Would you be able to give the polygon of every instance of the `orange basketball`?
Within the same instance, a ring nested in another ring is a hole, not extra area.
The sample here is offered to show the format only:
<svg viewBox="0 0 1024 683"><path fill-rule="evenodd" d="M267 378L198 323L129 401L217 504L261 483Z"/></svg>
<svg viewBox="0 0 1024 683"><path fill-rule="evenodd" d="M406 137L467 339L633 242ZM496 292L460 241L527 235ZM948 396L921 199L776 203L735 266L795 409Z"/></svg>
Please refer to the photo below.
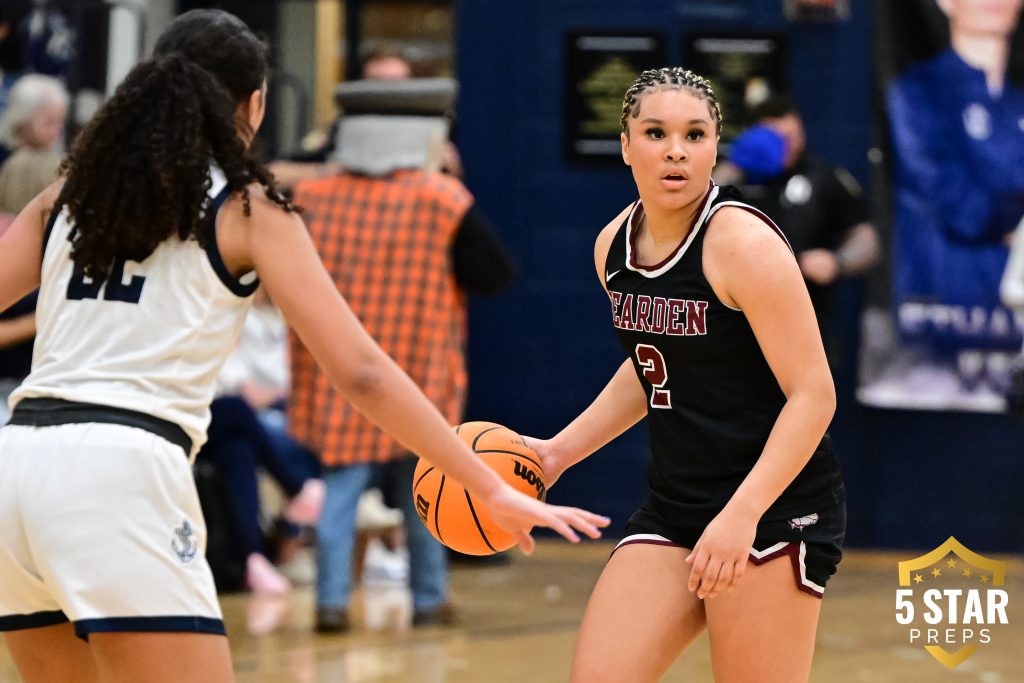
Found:
<svg viewBox="0 0 1024 683"><path fill-rule="evenodd" d="M434 537L443 544L456 551L471 555L487 555L506 550L516 544L517 539L493 522L487 509L467 492L459 482L447 476L429 462L421 458L415 470L412 493L420 518ZM498 424L478 421L465 423L456 427L455 431L472 450L506 482L525 494L544 500L546 493L543 474L539 458L519 434Z"/></svg>

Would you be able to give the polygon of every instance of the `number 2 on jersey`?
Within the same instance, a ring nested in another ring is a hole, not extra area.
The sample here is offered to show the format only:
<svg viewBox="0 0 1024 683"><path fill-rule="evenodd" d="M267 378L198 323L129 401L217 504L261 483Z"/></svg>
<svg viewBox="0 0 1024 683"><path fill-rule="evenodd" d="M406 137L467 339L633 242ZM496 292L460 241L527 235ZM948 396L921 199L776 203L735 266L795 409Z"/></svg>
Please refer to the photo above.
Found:
<svg viewBox="0 0 1024 683"><path fill-rule="evenodd" d="M145 282L145 277L138 275L133 275L128 282L124 282L125 259L116 259L107 278L95 280L87 278L81 268L75 264L67 289L67 299L72 300L99 299L101 290L103 290L103 299L109 301L119 301L136 304L140 301L143 287Z"/></svg>
<svg viewBox="0 0 1024 683"><path fill-rule="evenodd" d="M650 404L652 408L667 409L671 408L671 399L670 390L663 388L668 381L666 365L663 355L656 347L645 344L637 344L635 351L639 365L643 368L643 375L652 386L652 390L650 398Z"/></svg>

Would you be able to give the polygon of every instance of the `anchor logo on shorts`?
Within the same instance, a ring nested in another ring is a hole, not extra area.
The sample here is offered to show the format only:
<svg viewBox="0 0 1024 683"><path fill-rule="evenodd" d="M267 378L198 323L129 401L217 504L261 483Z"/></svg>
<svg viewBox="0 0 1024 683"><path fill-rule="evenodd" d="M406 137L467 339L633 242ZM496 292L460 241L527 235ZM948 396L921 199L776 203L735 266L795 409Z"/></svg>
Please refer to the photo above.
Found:
<svg viewBox="0 0 1024 683"><path fill-rule="evenodd" d="M185 564L191 561L196 555L198 551L198 545L193 538L194 532L191 526L187 520L183 520L182 527L174 529L174 533L178 540L171 540L172 550L176 553L180 561Z"/></svg>

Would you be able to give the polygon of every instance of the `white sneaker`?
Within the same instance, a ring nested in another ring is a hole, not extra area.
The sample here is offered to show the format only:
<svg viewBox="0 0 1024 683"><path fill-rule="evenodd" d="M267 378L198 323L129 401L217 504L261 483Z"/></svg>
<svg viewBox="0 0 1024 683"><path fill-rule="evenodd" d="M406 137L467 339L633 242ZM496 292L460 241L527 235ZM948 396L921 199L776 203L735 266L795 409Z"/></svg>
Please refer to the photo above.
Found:
<svg viewBox="0 0 1024 683"><path fill-rule="evenodd" d="M393 528L399 526L403 523L404 516L401 510L393 509L386 507L383 502L383 497L379 489L369 489L363 493L359 500L356 515L356 530L380 530Z"/></svg>

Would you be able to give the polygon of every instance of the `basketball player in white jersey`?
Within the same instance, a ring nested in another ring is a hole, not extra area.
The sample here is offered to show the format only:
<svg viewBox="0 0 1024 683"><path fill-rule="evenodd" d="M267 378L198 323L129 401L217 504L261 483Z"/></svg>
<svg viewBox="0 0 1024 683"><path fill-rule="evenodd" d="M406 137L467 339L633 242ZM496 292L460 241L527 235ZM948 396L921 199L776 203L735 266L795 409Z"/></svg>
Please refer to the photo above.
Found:
<svg viewBox="0 0 1024 683"><path fill-rule="evenodd" d="M470 453L417 388L365 333L326 274L293 207L278 194L271 176L246 150L265 113L265 48L239 19L221 11L199 10L178 17L159 39L153 59L138 65L76 141L57 184L36 197L0 239L0 311L39 286L38 327L32 373L11 396L12 421L0 430L0 629L25 681L230 681L233 677L224 628L205 554L205 529L189 465L204 440L215 376L237 337L258 278L346 398L405 445L463 482L530 551L529 528L548 525L575 542L575 529L595 538L607 520L586 511L548 506L513 491Z"/></svg>

